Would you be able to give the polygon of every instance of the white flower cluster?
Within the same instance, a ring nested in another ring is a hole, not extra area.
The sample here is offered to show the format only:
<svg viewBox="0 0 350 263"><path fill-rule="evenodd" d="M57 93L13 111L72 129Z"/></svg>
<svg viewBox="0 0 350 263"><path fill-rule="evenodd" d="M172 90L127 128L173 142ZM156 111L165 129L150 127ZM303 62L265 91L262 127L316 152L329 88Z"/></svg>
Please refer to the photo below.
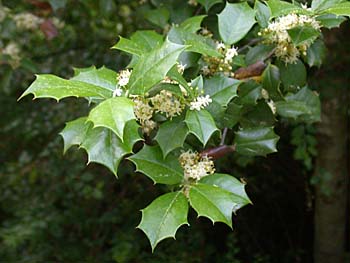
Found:
<svg viewBox="0 0 350 263"><path fill-rule="evenodd" d="M212 75L216 73L217 72L222 72L226 74L227 75L232 75L232 67L231 65L234 57L238 55L238 51L237 50L234 46L230 47L226 46L223 42L219 42L217 44L216 42L216 47L217 51L223 56L221 58L217 57L204 57L203 59L206 64L202 67L202 71L204 75Z"/></svg>
<svg viewBox="0 0 350 263"><path fill-rule="evenodd" d="M127 85L129 81L132 71L131 71L127 69L125 70L120 71L117 77L118 83L119 86L123 87Z"/></svg>
<svg viewBox="0 0 350 263"><path fill-rule="evenodd" d="M18 44L14 42L11 42L7 44L4 49L0 50L3 55L8 55L11 59L9 62L10 65L14 68L18 67L20 63L20 48Z"/></svg>
<svg viewBox="0 0 350 263"><path fill-rule="evenodd" d="M180 115L183 109L184 109L184 105L169 91L163 89L160 93L155 96L151 98L151 100L153 107L156 112L164 113L165 114L167 118L171 118L177 115Z"/></svg>
<svg viewBox="0 0 350 263"><path fill-rule="evenodd" d="M0 6L0 22L2 22L6 17L10 11L11 10L2 6Z"/></svg>
<svg viewBox="0 0 350 263"><path fill-rule="evenodd" d="M137 98L135 99L134 100L134 113L136 118L137 118L141 125L143 132L149 135L152 130L156 127L156 123L152 120L151 119L153 115L154 110L153 109L149 104L149 100L147 99Z"/></svg>
<svg viewBox="0 0 350 263"><path fill-rule="evenodd" d="M179 161L184 170L184 176L185 180L195 180L197 181L206 176L215 172L214 162L208 157L207 156L201 157L197 152L193 152L190 150L186 152L183 152L179 157Z"/></svg>
<svg viewBox="0 0 350 263"><path fill-rule="evenodd" d="M198 4L199 3L195 0L188 0L188 4L193 6L197 6Z"/></svg>
<svg viewBox="0 0 350 263"><path fill-rule="evenodd" d="M21 13L13 16L13 20L14 20L18 29L29 30L34 30L38 29L40 25L43 21L43 19L36 16L30 13Z"/></svg>
<svg viewBox="0 0 350 263"><path fill-rule="evenodd" d="M300 52L306 55L307 48L312 44L314 40L307 42L297 46L294 45L287 31L296 27L308 26L320 31L320 24L315 18L305 15L300 15L293 13L285 16L280 17L273 22L270 23L267 28L258 33L266 38L266 42L272 44L276 45L275 55L287 63L295 63L300 55Z"/></svg>
<svg viewBox="0 0 350 263"><path fill-rule="evenodd" d="M190 102L190 110L195 110L199 111L209 105L212 101L212 100L209 95L204 95L206 96L198 96L194 101Z"/></svg>
<svg viewBox="0 0 350 263"><path fill-rule="evenodd" d="M113 97L117 96L121 96L123 91L122 88L123 87L124 87L128 84L130 77L132 71L131 71L127 69L125 70L120 71L117 77L117 80L118 82L115 89L113 93Z"/></svg>

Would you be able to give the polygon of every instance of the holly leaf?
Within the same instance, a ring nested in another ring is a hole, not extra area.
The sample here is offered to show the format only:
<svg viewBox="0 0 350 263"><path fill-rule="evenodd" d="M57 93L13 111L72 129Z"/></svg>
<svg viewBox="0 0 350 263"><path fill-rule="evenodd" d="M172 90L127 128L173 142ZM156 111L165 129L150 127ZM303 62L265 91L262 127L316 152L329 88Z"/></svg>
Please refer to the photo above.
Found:
<svg viewBox="0 0 350 263"><path fill-rule="evenodd" d="M329 13L334 14L340 16L346 16L350 17L350 2L348 1L344 1L346 2L343 2L336 4L329 8L323 11L326 13Z"/></svg>
<svg viewBox="0 0 350 263"><path fill-rule="evenodd" d="M208 43L208 39L202 36L183 29L183 28L174 25L168 34L169 40L175 43L187 45L188 47L185 51L192 52L193 52L209 56L218 57L222 56L221 55L216 49L214 46L212 46Z"/></svg>
<svg viewBox="0 0 350 263"><path fill-rule="evenodd" d="M164 160L160 146L151 146L145 145L138 153L127 158L132 161L136 166L137 171L141 172L150 178L155 183L166 184L170 185L177 184L181 183L183 179L183 171L181 167L177 158L173 155L169 155Z"/></svg>
<svg viewBox="0 0 350 263"><path fill-rule="evenodd" d="M208 12L211 7L218 3L222 3L222 0L197 0L198 3L202 4L205 8L206 12Z"/></svg>
<svg viewBox="0 0 350 263"><path fill-rule="evenodd" d="M93 162L101 164L108 168L117 176L118 167L120 162L125 155L132 153L133 146L137 141L142 140L138 132L139 126L134 119L127 123L125 127L125 131L124 142L118 137L110 130L105 128L91 128L87 131L86 136L80 146L81 148L85 149L88 154L88 163Z"/></svg>
<svg viewBox="0 0 350 263"><path fill-rule="evenodd" d="M261 98L261 94L262 88L257 82L253 81L249 81L247 82L243 82L239 87L238 95L239 97L239 101L243 104L251 105L255 105L256 104L258 99Z"/></svg>
<svg viewBox="0 0 350 263"><path fill-rule="evenodd" d="M75 120L66 123L66 127L62 130L60 134L63 138L64 142L64 154L71 146L76 145L80 145L84 140L86 136L87 131L92 127L91 123L86 123L87 121L87 117L82 117Z"/></svg>
<svg viewBox="0 0 350 263"><path fill-rule="evenodd" d="M179 117L173 119L166 122L161 125L160 126L156 136L155 139L158 143L163 153L163 157L166 158L169 153L175 149L179 147L182 147L187 136L189 132L185 122L184 123L183 118Z"/></svg>
<svg viewBox="0 0 350 263"><path fill-rule="evenodd" d="M276 103L276 109L278 114L284 117L289 118L295 118L293 119L299 118L304 121L309 122L316 122L321 120L320 100L317 94L306 87L305 87L295 94L290 95L285 97L286 101L281 101Z"/></svg>
<svg viewBox="0 0 350 263"><path fill-rule="evenodd" d="M104 101L95 107L90 113L87 120L93 122L94 127L103 127L107 128L111 130L123 141L124 128L127 121L135 119L133 108L134 103L130 99L123 97L115 97Z"/></svg>
<svg viewBox="0 0 350 263"><path fill-rule="evenodd" d="M206 145L211 136L214 132L219 131L215 124L215 122L213 118L209 112L205 110L198 111L196 110L188 110L186 114L185 122L186 122L188 129L189 127L189 132L196 136L203 145L204 146Z"/></svg>
<svg viewBox="0 0 350 263"><path fill-rule="evenodd" d="M155 25L159 26L159 27L163 28L167 25L168 21L170 18L170 13L168 9L164 7L160 7L160 8L149 10L148 9L145 13L145 18L149 21Z"/></svg>
<svg viewBox="0 0 350 263"><path fill-rule="evenodd" d="M70 79L87 83L97 86L102 87L108 90L114 91L117 83L117 74L116 72L105 67L104 66L98 69L97 70L95 66L83 69L75 69L76 75Z"/></svg>
<svg viewBox="0 0 350 263"><path fill-rule="evenodd" d="M140 223L137 228L141 229L147 236L150 242L153 252L158 243L163 240L172 236L175 240L175 235L178 229L183 225L189 225L187 220L188 208L188 203L186 198L181 191L164 194L156 199L148 206L145 209L141 210L142 214L142 218Z"/></svg>
<svg viewBox="0 0 350 263"><path fill-rule="evenodd" d="M286 15L291 13L302 14L312 14L312 12L293 4L285 1L275 0L268 0L266 2L270 9L271 13L271 18L273 18Z"/></svg>
<svg viewBox="0 0 350 263"><path fill-rule="evenodd" d="M188 32L195 33L199 30L201 29L201 24L203 20L206 16L207 15L203 15L199 16L194 16L187 19L183 22L180 24L180 28Z"/></svg>
<svg viewBox="0 0 350 263"><path fill-rule="evenodd" d="M294 45L302 45L302 44L311 42L317 38L320 34L320 31L310 26L303 26L301 27L295 27L291 29L287 30L288 33Z"/></svg>
<svg viewBox="0 0 350 263"><path fill-rule="evenodd" d="M346 17L342 16L338 16L333 14L323 14L316 17L316 20L320 22L322 26L327 28L329 29L333 28L338 27L345 21L347 20Z"/></svg>
<svg viewBox="0 0 350 263"><path fill-rule="evenodd" d="M225 7L222 12L218 15L218 22L219 32L222 39L225 43L230 45L235 43L242 39L250 30L256 22L255 17L255 11L245 2L241 3L234 3L236 4L226 3Z"/></svg>
<svg viewBox="0 0 350 263"><path fill-rule="evenodd" d="M279 69L276 65L269 64L267 68L264 71L262 75L262 85L264 89L268 92L270 98L274 100L280 100L282 99L282 95L280 89L280 83L281 85Z"/></svg>
<svg viewBox="0 0 350 263"><path fill-rule="evenodd" d="M237 96L237 90L238 86L241 82L241 81L234 79L222 76L214 76L213 78L205 80L204 85L205 94L209 94L213 101L215 101L221 105L221 106L226 107L229 102L235 97Z"/></svg>
<svg viewBox="0 0 350 263"><path fill-rule="evenodd" d="M259 127L257 128L250 128L242 129L236 132L235 138L236 152L243 155L252 156L265 156L270 153L277 152L276 144L280 138L274 132L272 127Z"/></svg>
<svg viewBox="0 0 350 263"><path fill-rule="evenodd" d="M307 54L305 59L307 63L308 63L310 67L315 66L319 67L321 66L324 59L325 59L326 53L326 47L323 41L319 40L316 40L307 50Z"/></svg>
<svg viewBox="0 0 350 263"><path fill-rule="evenodd" d="M63 98L70 97L95 97L102 98L106 99L111 97L113 92L108 88L80 81L74 80L68 80L49 74L43 74L39 75L36 75L36 79L24 93L20 97L18 100L29 94L34 94L34 99L39 98L52 98L58 101Z"/></svg>
<svg viewBox="0 0 350 263"><path fill-rule="evenodd" d="M221 188L211 185L199 183L190 187L189 194L189 200L190 204L197 213L198 217L202 216L206 217L212 221L213 223L218 222L222 222L226 224L232 228L232 212L235 208L235 204L232 200L232 193Z"/></svg>
<svg viewBox="0 0 350 263"><path fill-rule="evenodd" d="M218 187L231 193L231 201L234 202L235 206L234 205L233 211L235 212L242 207L248 204L252 203L245 191L245 184L244 184L231 175L215 173L211 175L203 177L200 181L200 183L201 183Z"/></svg>
<svg viewBox="0 0 350 263"><path fill-rule="evenodd" d="M138 95L143 95L156 84L163 80L167 73L175 64L178 58L181 53L186 47L183 45L176 44L166 40L161 47L157 48L150 52L140 57L132 72L128 85L129 90L131 94Z"/></svg>
<svg viewBox="0 0 350 263"><path fill-rule="evenodd" d="M255 15L258 23L262 28L266 28L268 26L269 20L271 13L269 8L264 4L257 0L255 3L254 8L256 13Z"/></svg>
<svg viewBox="0 0 350 263"><path fill-rule="evenodd" d="M313 0L311 4L311 9L318 12L325 10L332 7L333 6L343 1L344 0Z"/></svg>
<svg viewBox="0 0 350 263"><path fill-rule="evenodd" d="M295 63L291 63L287 64L281 61L277 61L276 64L278 67L280 71L280 77L283 84L287 89L291 86L297 87L298 86L300 87L305 85L306 84L306 80L307 74L305 66L302 61L298 59Z"/></svg>
<svg viewBox="0 0 350 263"><path fill-rule="evenodd" d="M109 168L116 176L118 168L120 162L124 156L132 152L133 145L142 138L138 134L139 125L133 120L128 122L125 127L124 143L110 130L105 128L93 128L91 123L87 121L87 117L83 117L67 123L66 126L60 134L64 140L64 153L73 145L77 145L82 148L85 149L88 155L88 163L93 162L101 164Z"/></svg>
<svg viewBox="0 0 350 263"><path fill-rule="evenodd" d="M118 43L113 46L112 49L117 49L125 52L131 54L135 55L140 56L143 54L143 50L141 49L139 45L131 40L121 37L119 37L119 39Z"/></svg>
<svg viewBox="0 0 350 263"><path fill-rule="evenodd" d="M263 61L269 56L271 52L274 48L275 47L271 45L267 45L261 44L254 47L250 48L246 55L245 60L246 64L249 65L255 64L255 63L259 61Z"/></svg>
<svg viewBox="0 0 350 263"><path fill-rule="evenodd" d="M265 101L259 101L256 105L252 107L250 106L245 106L242 111L245 113L241 113L241 117L239 121L242 128L253 127L269 127L273 126L276 120L274 115L271 109Z"/></svg>

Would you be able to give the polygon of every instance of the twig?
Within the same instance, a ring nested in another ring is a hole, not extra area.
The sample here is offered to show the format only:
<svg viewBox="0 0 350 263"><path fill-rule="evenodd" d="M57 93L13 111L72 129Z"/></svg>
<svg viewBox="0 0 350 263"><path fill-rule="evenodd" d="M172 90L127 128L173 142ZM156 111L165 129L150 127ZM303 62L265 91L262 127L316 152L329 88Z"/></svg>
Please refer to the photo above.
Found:
<svg viewBox="0 0 350 263"><path fill-rule="evenodd" d="M221 140L220 145L224 145L226 136L227 134L228 128L226 127L223 129L222 136Z"/></svg>

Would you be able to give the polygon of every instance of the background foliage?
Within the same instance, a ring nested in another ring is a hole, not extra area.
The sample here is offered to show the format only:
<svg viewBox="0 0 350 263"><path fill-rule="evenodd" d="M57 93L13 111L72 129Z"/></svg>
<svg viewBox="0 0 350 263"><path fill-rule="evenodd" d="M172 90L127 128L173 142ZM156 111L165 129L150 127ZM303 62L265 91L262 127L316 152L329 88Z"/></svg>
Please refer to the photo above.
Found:
<svg viewBox="0 0 350 263"><path fill-rule="evenodd" d="M0 218L1 225L0 232L1 244L0 257L6 261L74 261L161 262L169 260L169 254L177 262L309 262L312 245L312 189L309 183L315 154L314 126L283 122L279 124L278 131L283 139L279 144L279 154L263 158L228 157L220 161L224 171L235 174L249 182L247 189L254 204L241 210L234 220L234 231L219 223L214 226L206 219L196 219L196 214L190 214L189 222L199 221L178 233L176 242L167 239L151 256L148 242L141 232L135 229L141 216L138 212L163 191L154 187L150 181L132 172L132 167L125 167L118 180L106 169L97 165L89 165L88 169L81 160L86 158L82 151L71 150L62 157L62 140L56 135L64 127L64 122L87 113L86 103L69 99L60 104L50 101L38 101L34 103L28 98L17 104L16 100L33 79L33 73L52 73L62 76L71 76L70 66L81 67L106 65L110 68L118 70L127 64L127 59L114 50L109 49L116 41L116 35L127 36L137 28L154 28L155 24L165 25L161 15L156 16L143 5L140 9L138 1L49 1L53 9L21 1L1 1L12 13L31 12L48 19L56 17L65 24L51 40L40 27L35 33L22 34L9 25L1 23L1 45L13 41L20 44L22 61L16 69L3 62L0 68L2 85L0 100L3 117L0 121L1 128L0 179L1 197ZM195 12L197 7L191 7L189 12ZM295 125L291 133L289 126ZM145 15L151 23L144 20Z"/></svg>

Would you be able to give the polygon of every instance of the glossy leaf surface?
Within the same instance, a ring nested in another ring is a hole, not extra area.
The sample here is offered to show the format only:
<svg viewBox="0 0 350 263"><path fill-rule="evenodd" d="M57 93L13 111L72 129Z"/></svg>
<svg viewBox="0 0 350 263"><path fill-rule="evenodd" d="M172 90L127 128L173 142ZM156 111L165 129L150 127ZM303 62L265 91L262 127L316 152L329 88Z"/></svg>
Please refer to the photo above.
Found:
<svg viewBox="0 0 350 263"><path fill-rule="evenodd" d="M179 184L183 179L183 171L180 165L178 160L175 156L169 155L164 160L162 152L159 146L151 146L145 145L138 153L127 158L132 161L136 166L137 171L144 173L148 177L153 180L154 183L167 184L171 185L174 184Z"/></svg>
<svg viewBox="0 0 350 263"><path fill-rule="evenodd" d="M150 242L153 251L157 244L162 240L171 237L175 238L175 235L179 227L183 225L188 225L187 219L188 209L188 203L186 198L181 191L164 194L156 199L148 206L142 210L142 218L138 228L142 230L147 236Z"/></svg>

